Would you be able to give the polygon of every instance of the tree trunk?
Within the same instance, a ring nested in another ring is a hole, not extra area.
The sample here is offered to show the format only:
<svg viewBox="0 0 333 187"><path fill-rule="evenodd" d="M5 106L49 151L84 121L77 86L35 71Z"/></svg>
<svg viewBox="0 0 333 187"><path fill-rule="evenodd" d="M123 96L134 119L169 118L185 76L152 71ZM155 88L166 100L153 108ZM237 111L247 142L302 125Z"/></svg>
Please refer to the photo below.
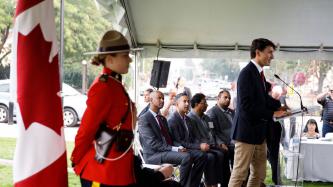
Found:
<svg viewBox="0 0 333 187"><path fill-rule="evenodd" d="M323 84L326 77L327 73L331 68L331 63L333 63L332 61L320 61L319 64L319 74L318 87L318 91L320 94L323 90Z"/></svg>

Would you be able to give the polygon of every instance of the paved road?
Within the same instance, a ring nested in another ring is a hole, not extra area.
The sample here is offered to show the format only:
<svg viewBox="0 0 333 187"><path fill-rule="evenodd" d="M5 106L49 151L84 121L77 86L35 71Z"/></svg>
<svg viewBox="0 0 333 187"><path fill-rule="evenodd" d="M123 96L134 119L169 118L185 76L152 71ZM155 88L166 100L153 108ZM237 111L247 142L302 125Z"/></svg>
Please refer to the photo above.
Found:
<svg viewBox="0 0 333 187"><path fill-rule="evenodd" d="M18 135L17 128L17 124L9 125L6 123L0 123L0 137L7 137L16 138ZM65 128L65 137L66 141L74 141L74 139L78 129L78 127L67 127L69 128Z"/></svg>

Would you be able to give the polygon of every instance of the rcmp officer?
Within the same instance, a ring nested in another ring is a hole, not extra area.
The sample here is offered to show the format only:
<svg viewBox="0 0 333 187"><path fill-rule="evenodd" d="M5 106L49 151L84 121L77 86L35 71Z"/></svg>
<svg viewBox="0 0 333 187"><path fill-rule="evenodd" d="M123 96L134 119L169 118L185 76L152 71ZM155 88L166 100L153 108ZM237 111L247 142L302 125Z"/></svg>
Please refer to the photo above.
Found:
<svg viewBox="0 0 333 187"><path fill-rule="evenodd" d="M127 74L132 59L129 57L130 47L125 37L117 31L112 30L105 33L100 43L98 51L90 53L95 55L91 63L95 65L103 65L103 74L97 77L91 86L88 93L87 108L82 119L81 124L75 139L75 146L72 155L71 160L73 164L75 173L80 176L82 187L101 186L109 187L116 186L135 186L134 165L134 154L130 144L125 151L119 151L113 144L107 154L105 159L102 163L96 162L95 155L94 140L101 124L105 124L110 131L120 127L120 130L132 132L135 127L135 123L136 109L122 84L122 78L121 74Z"/></svg>

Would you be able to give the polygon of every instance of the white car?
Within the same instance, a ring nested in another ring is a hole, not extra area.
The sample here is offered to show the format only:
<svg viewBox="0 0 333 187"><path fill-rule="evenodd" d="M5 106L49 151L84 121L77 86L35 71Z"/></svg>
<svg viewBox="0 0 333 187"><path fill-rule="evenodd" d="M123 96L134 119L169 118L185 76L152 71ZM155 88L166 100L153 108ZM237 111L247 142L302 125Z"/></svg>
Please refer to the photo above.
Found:
<svg viewBox="0 0 333 187"><path fill-rule="evenodd" d="M9 100L10 96L9 91L9 80L0 80L0 123L3 123L8 121L9 115Z"/></svg>
<svg viewBox="0 0 333 187"><path fill-rule="evenodd" d="M63 98L63 111L64 125L69 127L78 125L76 124L81 121L83 115L86 108L86 104L87 96L83 94L82 94L72 87L67 84L63 83L62 86L62 90L63 90L62 94Z"/></svg>
<svg viewBox="0 0 333 187"><path fill-rule="evenodd" d="M82 118L84 112L86 108L86 104L87 96L82 94L67 84L63 83L62 86L62 94L61 94L63 98L63 111L64 125L69 127L76 126L78 122L80 122ZM0 123L4 123L8 122L9 116L9 100L10 96L9 89L9 81L8 79L6 80L0 80ZM15 107L14 109L14 117L15 115Z"/></svg>

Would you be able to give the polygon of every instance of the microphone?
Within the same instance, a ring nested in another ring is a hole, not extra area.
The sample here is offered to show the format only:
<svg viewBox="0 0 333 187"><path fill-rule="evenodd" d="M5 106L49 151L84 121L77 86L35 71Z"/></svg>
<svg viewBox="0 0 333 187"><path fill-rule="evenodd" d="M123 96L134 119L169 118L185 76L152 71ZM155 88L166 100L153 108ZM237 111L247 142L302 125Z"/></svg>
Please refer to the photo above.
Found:
<svg viewBox="0 0 333 187"><path fill-rule="evenodd" d="M303 111L307 111L307 110L306 106L305 108L302 102L302 99L300 93L295 90L295 89L290 86L276 74L274 74L274 77L278 79L282 82L287 86L290 88L299 96L300 100L301 110Z"/></svg>

